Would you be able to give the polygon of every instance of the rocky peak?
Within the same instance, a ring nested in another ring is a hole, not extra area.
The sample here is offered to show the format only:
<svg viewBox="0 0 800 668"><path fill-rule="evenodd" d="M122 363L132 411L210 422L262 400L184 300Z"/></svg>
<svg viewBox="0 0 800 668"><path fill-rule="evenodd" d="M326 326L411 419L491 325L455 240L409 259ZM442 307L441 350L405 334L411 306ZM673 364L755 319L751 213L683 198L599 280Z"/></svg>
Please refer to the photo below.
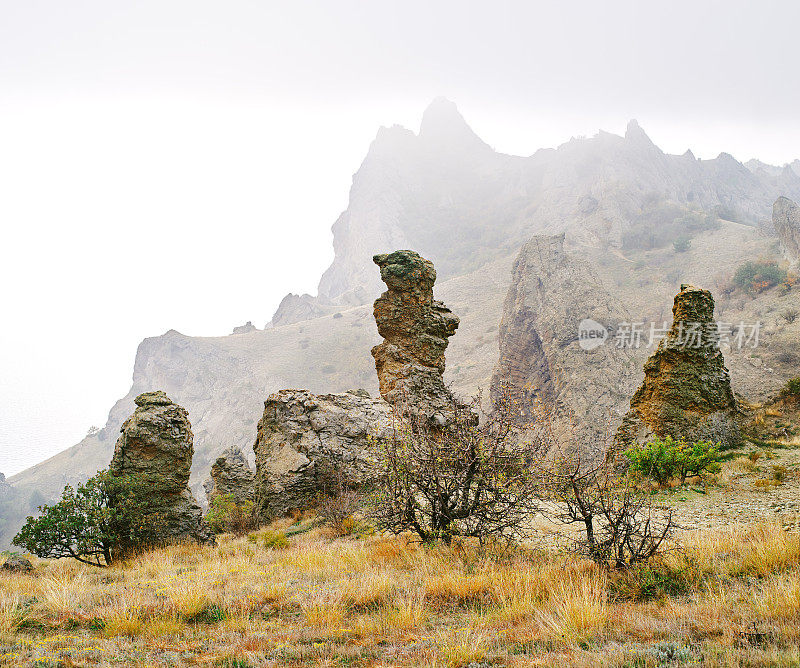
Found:
<svg viewBox="0 0 800 668"><path fill-rule="evenodd" d="M385 340L372 349L379 381L381 395L390 403L419 410L429 418L446 411L452 400L442 378L445 368L445 352L449 338L458 328L459 320L443 303L435 300L433 294L436 273L433 264L414 251L402 250L387 254L377 255L372 259L381 269L381 278L389 289L374 302L374 315L378 330Z"/></svg>
<svg viewBox="0 0 800 668"><path fill-rule="evenodd" d="M290 293L283 298L271 320L272 326L276 327L321 317L331 312L333 308L325 304L323 299L313 297L307 294L301 295Z"/></svg>
<svg viewBox="0 0 800 668"><path fill-rule="evenodd" d="M649 146L654 146L653 142L635 119L631 119L626 127L626 131L624 136L627 141Z"/></svg>
<svg viewBox="0 0 800 668"><path fill-rule="evenodd" d="M623 449L635 443L643 443L654 436L721 442L724 448L738 444L741 438L737 420L737 411L728 371L719 347L719 337L714 315L714 300L710 291L683 284L674 301L672 326L644 367L645 377L643 383L631 399L630 410L624 419L615 439L617 448Z"/></svg>
<svg viewBox="0 0 800 668"><path fill-rule="evenodd" d="M564 234L535 236L523 246L514 264L500 328L500 358L492 379L491 392L492 400L512 399L521 424L528 424L540 417L542 408L552 417L554 435L561 449L576 446L587 451L602 445L608 431L615 429L625 411L634 383L630 351L606 340L608 331L629 319L617 302L606 292L594 270L588 263L566 252ZM581 338L582 333L592 328L594 338Z"/></svg>
<svg viewBox="0 0 800 668"><path fill-rule="evenodd" d="M120 436L116 443L109 471L116 476L134 476L153 488L164 524L163 529L165 541L193 540L199 542L209 542L213 540L210 532L202 520L202 512L188 488L193 452L193 435L187 412L184 408L172 402L163 390L142 393L133 400L137 407L132 415L122 424Z"/></svg>
<svg viewBox="0 0 800 668"><path fill-rule="evenodd" d="M460 150L471 149L486 150L491 151L490 147L478 137L470 127L453 102L443 97L438 97L430 104L423 114L419 133L419 137L424 143L440 149Z"/></svg>
<svg viewBox="0 0 800 668"><path fill-rule="evenodd" d="M796 264L800 259L800 207L790 199L782 196L777 199L773 207L773 224L785 254L790 261Z"/></svg>

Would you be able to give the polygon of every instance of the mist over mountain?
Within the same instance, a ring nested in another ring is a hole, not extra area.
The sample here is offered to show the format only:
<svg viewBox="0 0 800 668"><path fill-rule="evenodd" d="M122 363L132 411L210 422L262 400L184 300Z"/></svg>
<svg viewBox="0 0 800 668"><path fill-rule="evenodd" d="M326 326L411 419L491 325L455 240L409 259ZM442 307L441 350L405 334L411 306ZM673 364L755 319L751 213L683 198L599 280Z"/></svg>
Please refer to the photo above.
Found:
<svg viewBox="0 0 800 668"><path fill-rule="evenodd" d="M352 183L348 207L333 225L334 261L321 277L317 296L287 295L266 329L244 328L224 337L190 337L173 330L139 344L130 392L113 406L104 427L71 448L11 478L14 502L5 505L0 544L6 544L33 502L55 497L65 485L80 482L108 464L122 421L132 412L134 396L157 388L188 410L196 440L191 483L197 491L215 458L228 447L239 446L251 457L257 422L268 394L282 388L306 388L314 392L333 392L362 387L376 393L375 374L369 348L379 341L372 316L372 302L383 290L372 255L408 247L434 261L438 274L436 293L462 320L448 350L447 380L463 395L488 387L498 356L498 329L514 256L533 234L565 232L568 251L589 261L607 290L637 321L667 317L677 283L688 280L711 288L729 278L745 259L778 253L771 225L772 204L780 196L800 200L800 160L779 168L752 160L744 165L726 152L711 160L697 160L689 150L683 155L665 155L634 120L623 137L604 132L523 157L497 153L476 135L451 101L439 98L425 110L418 134L399 126L380 129ZM780 387L792 369L792 362L780 362L782 347L797 333L778 326L777 317L785 301L798 300L792 295L722 303L719 310L730 318L759 317L765 320L766 357L756 365L748 351L725 353L735 387L759 397ZM679 256L672 247L679 238L689 241L692 250Z"/></svg>

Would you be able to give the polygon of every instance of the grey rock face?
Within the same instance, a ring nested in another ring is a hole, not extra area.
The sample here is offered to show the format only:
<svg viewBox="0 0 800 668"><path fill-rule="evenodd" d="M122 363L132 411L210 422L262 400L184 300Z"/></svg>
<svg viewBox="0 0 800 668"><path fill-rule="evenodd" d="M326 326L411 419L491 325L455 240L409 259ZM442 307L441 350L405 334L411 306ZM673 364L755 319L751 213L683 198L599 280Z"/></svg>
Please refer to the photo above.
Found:
<svg viewBox="0 0 800 668"><path fill-rule="evenodd" d="M27 557L19 555L12 555L3 563L2 568L5 571L16 573L27 573L33 571L33 565Z"/></svg>
<svg viewBox="0 0 800 668"><path fill-rule="evenodd" d="M800 261L800 207L793 201L785 197L779 197L773 207L773 224L787 258L794 263Z"/></svg>
<svg viewBox="0 0 800 668"><path fill-rule="evenodd" d="M333 483L338 476L345 485L364 486L374 479L370 452L372 439L388 437L392 415L389 405L382 400L365 397L359 392L315 395L305 390L282 390L269 396L265 403L264 413L258 425L258 434L254 449L256 457L256 493L259 515L264 522L292 510L309 506L320 492Z"/></svg>
<svg viewBox="0 0 800 668"><path fill-rule="evenodd" d="M153 486L158 499L159 511L164 519L163 540L167 542L189 540L204 543L213 541L212 534L202 519L202 511L189 490L188 485L193 453L193 434L186 409L172 402L162 390L140 394L135 400L136 410L123 424L109 469L111 473L120 476L131 475Z"/></svg>
<svg viewBox="0 0 800 668"><path fill-rule="evenodd" d="M307 294L299 295L290 293L285 296L280 303L271 321L272 326L276 327L295 323L320 317L335 311L335 307L325 304L323 299L316 298Z"/></svg>
<svg viewBox="0 0 800 668"><path fill-rule="evenodd" d="M568 255L564 248L564 235L535 236L522 248L513 267L511 284L505 301L500 330L500 358L493 377L491 389L492 398L497 401L507 394L514 402L520 423L529 423L544 411L552 417L554 435L560 448L577 447L581 450L600 448L614 431L624 413L635 382L635 365L628 349L616 347L613 340L600 338L580 339L588 320L596 322L599 327L616 329L619 324L629 320L623 309L605 291L591 266L584 261Z"/></svg>
<svg viewBox="0 0 800 668"><path fill-rule="evenodd" d="M211 468L210 477L204 484L204 489L209 500L215 495L232 495L237 505L254 499L254 474L245 456L239 448L233 447L226 450L215 462Z"/></svg>

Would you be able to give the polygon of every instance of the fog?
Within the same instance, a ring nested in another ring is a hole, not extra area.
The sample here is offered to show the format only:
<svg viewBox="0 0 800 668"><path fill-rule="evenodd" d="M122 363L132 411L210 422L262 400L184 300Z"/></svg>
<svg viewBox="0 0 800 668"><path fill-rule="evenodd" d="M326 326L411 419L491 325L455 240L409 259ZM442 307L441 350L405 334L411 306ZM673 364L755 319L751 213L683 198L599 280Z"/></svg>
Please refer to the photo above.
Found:
<svg viewBox="0 0 800 668"><path fill-rule="evenodd" d="M500 151L524 155L601 129L621 133L634 117L663 150L712 158L722 151L779 165L800 157L797 25L800 8L795 2L569 2L242 2L169 1L0 1L0 6L0 199L2 307L0 334L0 470L8 476L79 441L91 424L102 425L113 402L128 391L137 343L172 328L191 335L222 335L249 319L262 328L286 292L315 292L318 278L332 258L330 226L346 205L350 180L380 125L401 124L416 130L424 107L437 95L453 99L477 134Z"/></svg>

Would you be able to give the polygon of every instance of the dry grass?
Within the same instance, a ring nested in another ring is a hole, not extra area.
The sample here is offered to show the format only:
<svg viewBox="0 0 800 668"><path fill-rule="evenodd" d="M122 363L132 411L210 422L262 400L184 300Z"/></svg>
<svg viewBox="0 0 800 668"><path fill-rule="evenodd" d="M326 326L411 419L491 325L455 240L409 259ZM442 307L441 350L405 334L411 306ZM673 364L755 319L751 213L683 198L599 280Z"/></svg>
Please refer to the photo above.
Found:
<svg viewBox="0 0 800 668"><path fill-rule="evenodd" d="M103 570L74 563L37 561L33 575L0 575L0 665L22 665L33 662L72 665L250 665L464 666L473 661L495 661L511 667L531 665L647 665L656 643L670 640L710 665L792 665L800 638L800 539L776 526L760 525L684 535L684 550L667 560L672 573L681 573L692 586L681 595L663 595L644 602L620 593L619 582L592 564L562 555L521 550L500 555L473 545L426 549L403 538L328 539L315 530L293 537L285 549L270 549L245 539L225 540L217 547L172 546ZM756 629L757 644L747 640L750 627Z"/></svg>

